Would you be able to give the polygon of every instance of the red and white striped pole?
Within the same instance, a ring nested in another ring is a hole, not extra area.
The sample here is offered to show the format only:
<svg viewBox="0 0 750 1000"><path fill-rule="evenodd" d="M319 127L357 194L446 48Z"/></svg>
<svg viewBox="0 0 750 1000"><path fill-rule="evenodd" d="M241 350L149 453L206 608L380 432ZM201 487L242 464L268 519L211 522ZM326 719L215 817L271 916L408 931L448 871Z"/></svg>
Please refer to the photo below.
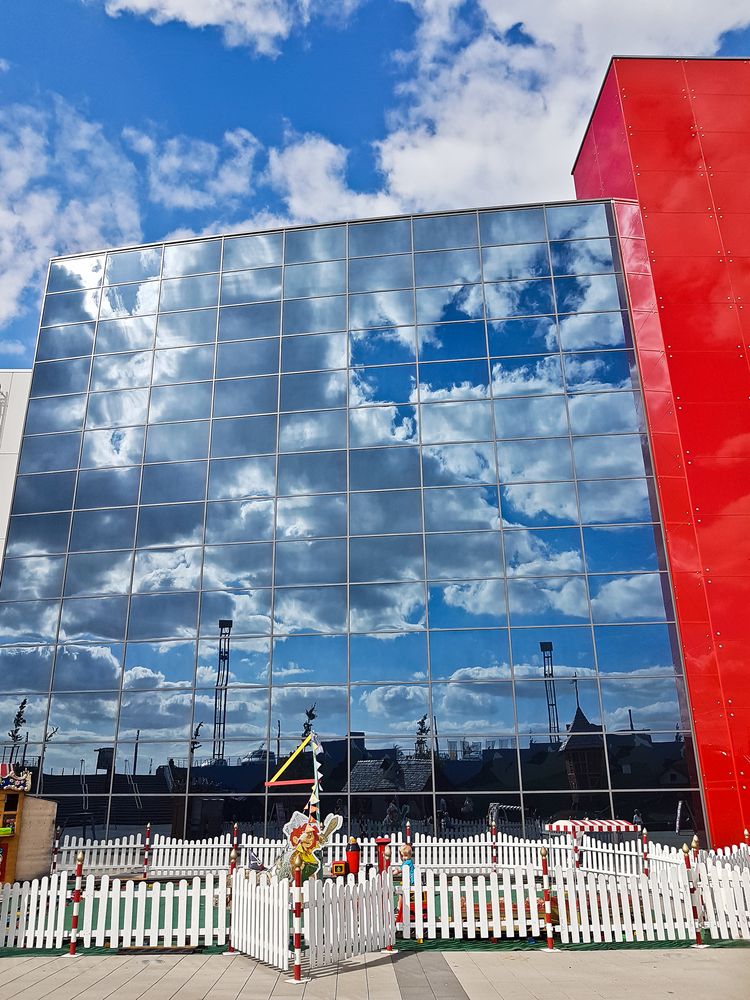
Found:
<svg viewBox="0 0 750 1000"><path fill-rule="evenodd" d="M574 868L580 868L580 856L577 833L576 827L572 829L572 841L574 861Z"/></svg>
<svg viewBox="0 0 750 1000"><path fill-rule="evenodd" d="M411 826L410 819L407 819L406 822L405 832L406 838L406 844L411 845Z"/></svg>
<svg viewBox="0 0 750 1000"><path fill-rule="evenodd" d="M497 866L498 862L497 826L494 818L491 824L491 862L493 866Z"/></svg>
<svg viewBox="0 0 750 1000"><path fill-rule="evenodd" d="M647 877L649 877L649 858L648 835L646 828L644 827L642 831L642 868L643 874Z"/></svg>
<svg viewBox="0 0 750 1000"><path fill-rule="evenodd" d="M689 886L692 910L695 927L695 944L702 947L702 938L699 923L698 909L696 901L696 888L693 869L691 868L690 857L690 851L686 843L682 847Z"/></svg>
<svg viewBox="0 0 750 1000"><path fill-rule="evenodd" d="M691 845L692 855L692 861L693 867L697 866L699 859L699 840L696 833L692 839Z"/></svg>
<svg viewBox="0 0 750 1000"><path fill-rule="evenodd" d="M301 966L302 958L302 861L299 855L294 855L293 862L293 935L294 956L293 977L287 981L297 984L303 983Z"/></svg>
<svg viewBox="0 0 750 1000"><path fill-rule="evenodd" d="M151 824L149 821L146 826L145 834L144 849L143 872L144 881L147 878L148 874L151 834Z"/></svg>
<svg viewBox="0 0 750 1000"><path fill-rule="evenodd" d="M238 824L236 821L233 825L232 838L232 847L235 852L238 852Z"/></svg>
<svg viewBox="0 0 750 1000"><path fill-rule="evenodd" d="M59 826L56 826L55 831L55 836L53 844L51 867L51 873L55 873L57 870L58 855L61 830Z"/></svg>
<svg viewBox="0 0 750 1000"><path fill-rule="evenodd" d="M231 906L237 858L237 852L234 847L230 853L230 858L229 875L227 888L228 892L229 911L228 922L228 945L225 954L235 954L235 949L233 945L231 936L232 932L231 917L232 908Z"/></svg>
<svg viewBox="0 0 750 1000"><path fill-rule="evenodd" d="M548 864L548 852L546 847L542 845L541 852L541 859L545 921L547 941L547 950L554 950L553 930L551 912L550 882Z"/></svg>
<svg viewBox="0 0 750 1000"><path fill-rule="evenodd" d="M82 875L84 856L83 852L79 851L76 858L75 881L75 885L72 898L73 905L71 923L71 931L69 953L69 957L75 957L77 944L79 915L82 885Z"/></svg>

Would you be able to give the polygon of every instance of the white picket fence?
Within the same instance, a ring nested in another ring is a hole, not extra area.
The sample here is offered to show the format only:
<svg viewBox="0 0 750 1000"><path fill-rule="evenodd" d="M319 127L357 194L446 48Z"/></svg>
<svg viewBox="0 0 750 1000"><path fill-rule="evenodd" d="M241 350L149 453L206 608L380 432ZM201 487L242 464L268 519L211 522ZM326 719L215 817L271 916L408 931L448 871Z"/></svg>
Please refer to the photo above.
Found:
<svg viewBox="0 0 750 1000"><path fill-rule="evenodd" d="M56 871L75 870L77 852L84 852L84 870L95 872L99 874L136 872L143 867L143 847L142 838L139 834L102 841L97 841L66 835L58 847L57 854L52 858Z"/></svg>
<svg viewBox="0 0 750 1000"><path fill-rule="evenodd" d="M696 870L697 879L699 918L704 926L708 928L713 937L727 939L750 939L750 868L720 864L715 861L705 861L699 863Z"/></svg>
<svg viewBox="0 0 750 1000"><path fill-rule="evenodd" d="M312 880L305 883L304 927L303 934L308 947L309 964L311 969L334 965L349 958L366 953L378 952L393 945L395 941L394 889L392 872L388 871L381 874L373 872L369 877L356 880L351 875L346 879Z"/></svg>
<svg viewBox="0 0 750 1000"><path fill-rule="evenodd" d="M238 868L233 877L231 908L231 938L233 947L237 950L283 971L287 971L289 966L289 938L291 909L289 879L268 878L253 871Z"/></svg>
<svg viewBox="0 0 750 1000"><path fill-rule="evenodd" d="M227 873L221 872L165 884L125 881L104 875L99 879L92 875L85 877L81 899L79 921L79 941L85 947L91 946L116 948L221 945L227 942ZM69 923L70 901L74 880L65 871L30 882L7 884L0 887L0 948L61 948L70 937Z"/></svg>

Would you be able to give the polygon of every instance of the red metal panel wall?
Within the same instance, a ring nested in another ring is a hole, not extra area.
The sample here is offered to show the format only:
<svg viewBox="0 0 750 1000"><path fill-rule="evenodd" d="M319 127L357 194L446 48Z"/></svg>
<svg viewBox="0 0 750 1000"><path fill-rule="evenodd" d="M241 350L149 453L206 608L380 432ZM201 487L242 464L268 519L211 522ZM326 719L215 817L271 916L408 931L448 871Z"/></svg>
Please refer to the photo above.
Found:
<svg viewBox="0 0 750 1000"><path fill-rule="evenodd" d="M750 60L615 59L611 64L573 173L578 197L636 198L638 205L617 204L616 208L651 437L690 697L712 841L718 844L736 842L750 823L750 540L750 131ZM639 243L639 217L644 228Z"/></svg>

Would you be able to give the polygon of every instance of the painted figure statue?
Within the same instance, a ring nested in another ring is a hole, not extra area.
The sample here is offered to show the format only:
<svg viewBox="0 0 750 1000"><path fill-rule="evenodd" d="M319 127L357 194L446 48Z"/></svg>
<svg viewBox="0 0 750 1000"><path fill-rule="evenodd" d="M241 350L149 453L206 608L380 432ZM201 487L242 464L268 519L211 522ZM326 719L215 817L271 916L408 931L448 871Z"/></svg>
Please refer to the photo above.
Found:
<svg viewBox="0 0 750 1000"><path fill-rule="evenodd" d="M341 816L336 814L328 814L322 826L314 816L308 816L297 810L283 829L284 834L287 842L282 853L273 868L272 873L280 878L291 878L295 856L301 860L302 881L317 876L321 863L318 853L342 825L343 820Z"/></svg>

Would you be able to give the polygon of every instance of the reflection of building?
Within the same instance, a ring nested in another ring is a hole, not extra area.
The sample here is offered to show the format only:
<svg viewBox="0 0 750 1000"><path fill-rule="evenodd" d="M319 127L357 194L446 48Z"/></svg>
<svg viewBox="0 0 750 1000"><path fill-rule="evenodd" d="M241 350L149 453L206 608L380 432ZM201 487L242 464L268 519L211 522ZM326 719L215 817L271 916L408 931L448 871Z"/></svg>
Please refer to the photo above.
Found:
<svg viewBox="0 0 750 1000"><path fill-rule="evenodd" d="M308 710L327 749L323 792L351 818L382 819L394 796L419 821L479 821L493 802L514 816L641 814L652 829L687 814L702 827L700 755L709 754L704 786L714 839L732 841L745 826L733 747L744 746L744 604L737 596L747 568L746 482L747 362L743 355L744 144L739 131L728 153L712 124L745 120L750 68L742 62L622 60L614 62L574 172L582 202L421 215L170 243L52 261L0 590L1 720L13 743L4 753L35 759L64 812L122 829L130 817L168 816L176 829L205 830L236 817L249 824L278 823L301 798L265 788L270 766L296 747ZM219 622L232 620L232 659L218 678ZM733 709L691 716L690 703L711 704L730 697Z"/></svg>
<svg viewBox="0 0 750 1000"><path fill-rule="evenodd" d="M31 372L26 370L0 370L0 552L4 548L7 525L11 507L12 493L23 429L23 424L31 381Z"/></svg>

